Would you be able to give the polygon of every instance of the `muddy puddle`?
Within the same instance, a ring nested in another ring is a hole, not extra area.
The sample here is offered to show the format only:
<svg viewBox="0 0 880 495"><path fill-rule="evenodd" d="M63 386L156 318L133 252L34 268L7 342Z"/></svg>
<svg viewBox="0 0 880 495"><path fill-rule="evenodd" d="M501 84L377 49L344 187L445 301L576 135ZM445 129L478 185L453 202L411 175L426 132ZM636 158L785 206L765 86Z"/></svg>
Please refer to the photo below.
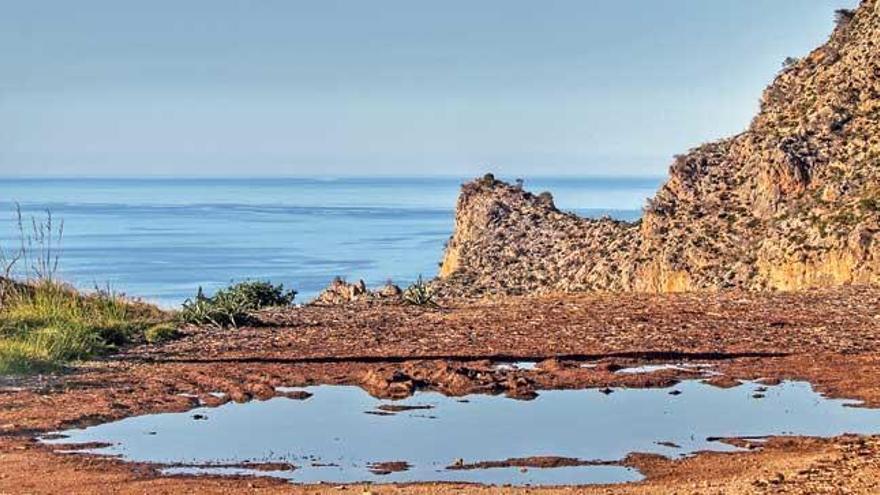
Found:
<svg viewBox="0 0 880 495"><path fill-rule="evenodd" d="M632 452L655 453L671 457L688 455L700 450L733 451L737 447L715 440L719 437L758 437L770 435L832 436L847 433L880 433L880 410L852 407L856 402L823 398L804 382L786 382L772 387L750 382L727 390L693 380L665 389L615 389L607 394L595 389L544 391L533 401L521 401L498 396L447 397L434 393L419 393L403 401L378 400L356 387L320 386L297 389L313 394L303 401L283 398L191 410L187 412L141 416L97 426L63 432L64 438L49 436L43 441L54 444L91 444L88 449L64 446L71 451L117 456L130 461L159 463L167 474L255 474L285 478L295 482L348 482L461 481L496 484L535 485L614 483L640 480L637 470L616 463ZM541 463L525 459L536 457L563 462ZM110 445L95 449L95 442Z"/></svg>

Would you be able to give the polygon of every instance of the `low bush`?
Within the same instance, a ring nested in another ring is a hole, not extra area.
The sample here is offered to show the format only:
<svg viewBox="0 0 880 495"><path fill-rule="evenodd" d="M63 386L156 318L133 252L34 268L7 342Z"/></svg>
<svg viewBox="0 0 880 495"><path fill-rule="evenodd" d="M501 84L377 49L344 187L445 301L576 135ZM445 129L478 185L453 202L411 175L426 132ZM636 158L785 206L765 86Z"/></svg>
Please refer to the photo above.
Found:
<svg viewBox="0 0 880 495"><path fill-rule="evenodd" d="M200 286L195 297L185 301L179 314L180 320L184 323L203 325L207 324L220 327L229 326L236 327L248 321L251 312L268 307L288 306L292 304L297 291L289 290L285 291L283 285L274 285L269 282L259 281L245 281L217 291L213 297L206 296Z"/></svg>
<svg viewBox="0 0 880 495"><path fill-rule="evenodd" d="M880 197L872 197L870 198L864 198L860 199L858 203L860 208L864 211L871 212L880 212Z"/></svg>
<svg viewBox="0 0 880 495"><path fill-rule="evenodd" d="M418 279L405 290L403 294L403 301L411 305L436 307L438 305L435 301L433 292L426 282L425 283L421 275L419 275Z"/></svg>
<svg viewBox="0 0 880 495"><path fill-rule="evenodd" d="M788 56L790 57L787 57L783 60L782 65L783 69L788 69L793 67L799 63L800 62L800 58L794 57Z"/></svg>
<svg viewBox="0 0 880 495"><path fill-rule="evenodd" d="M835 24L840 27L846 26L854 19L855 15L855 10L851 9L844 9L836 9L834 13L835 20Z"/></svg>

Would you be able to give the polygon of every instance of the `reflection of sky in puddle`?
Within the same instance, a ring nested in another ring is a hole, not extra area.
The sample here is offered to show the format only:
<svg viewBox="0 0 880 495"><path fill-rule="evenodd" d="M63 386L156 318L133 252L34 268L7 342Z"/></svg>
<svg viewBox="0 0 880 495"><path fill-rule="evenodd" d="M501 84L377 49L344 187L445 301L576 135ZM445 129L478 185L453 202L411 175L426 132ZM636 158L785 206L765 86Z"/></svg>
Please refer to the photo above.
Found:
<svg viewBox="0 0 880 495"><path fill-rule="evenodd" d="M496 370L512 370L516 369L523 370L534 370L537 365L537 361L514 361L512 362L502 362L498 363L493 366Z"/></svg>
<svg viewBox="0 0 880 495"><path fill-rule="evenodd" d="M281 393L289 393L298 391L303 390L301 387L285 387L281 386L283 387L275 387L275 391Z"/></svg>
<svg viewBox="0 0 880 495"><path fill-rule="evenodd" d="M635 374L650 373L667 370L692 371L699 368L695 366L690 366L673 364L665 363L667 364L646 365L624 368L617 370L617 373L628 374Z"/></svg>
<svg viewBox="0 0 880 495"><path fill-rule="evenodd" d="M847 401L824 399L807 384L790 382L768 388L762 400L751 397L759 385L750 383L727 390L690 380L674 387L683 394L671 397L668 389L619 389L607 396L592 390L543 391L535 401L518 401L501 397L474 395L466 403L434 393L422 393L394 404L433 404L432 419L414 410L387 416L363 414L383 403L356 387L326 386L304 388L316 395L305 401L281 398L173 413L137 417L66 433L71 437L49 443L109 441L114 446L90 452L121 455L126 460L193 464L286 461L301 469L260 473L301 482L397 481L438 480L525 484L566 484L620 482L639 479L638 472L615 465L521 470L510 468L464 471L444 470L458 458L468 462L535 456L558 456L592 460L618 460L635 451L677 456L700 450L736 450L729 445L706 441L707 437L785 435L831 436L846 433L880 433L880 410L846 407ZM414 465L411 470L383 476L374 475L367 470L367 463L400 460ZM172 468L166 472L242 473L240 468ZM207 415L207 421L193 421L193 414ZM311 463L338 464L330 467L312 467ZM682 448L659 445L655 442L672 442Z"/></svg>

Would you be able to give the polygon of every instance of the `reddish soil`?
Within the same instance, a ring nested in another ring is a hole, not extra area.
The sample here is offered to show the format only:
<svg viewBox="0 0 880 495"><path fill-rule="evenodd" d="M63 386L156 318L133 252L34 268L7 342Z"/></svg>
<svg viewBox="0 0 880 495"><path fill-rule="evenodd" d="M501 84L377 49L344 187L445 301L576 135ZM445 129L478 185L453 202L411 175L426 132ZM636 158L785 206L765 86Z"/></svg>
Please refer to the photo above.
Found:
<svg viewBox="0 0 880 495"><path fill-rule="evenodd" d="M222 330L188 329L186 338L166 345L133 349L106 361L85 363L62 375L0 380L0 493L154 493L205 492L324 493L332 487L291 485L272 479L160 476L154 466L125 463L115 459L60 454L33 441L34 434L148 413L189 410L199 404L214 405L284 396L274 388L327 384L354 384L381 398L402 398L418 390L435 390L451 395L488 392L526 400L551 388L668 387L685 378L708 378L720 386L734 385L733 380L759 379L768 384L788 379L807 380L826 395L863 400L868 405L880 408L880 290L853 287L791 294L629 295L551 296L444 305L440 310L386 304L296 309L279 313L263 313L260 327ZM880 436L825 439L775 438L763 443L733 440L754 448L745 453L704 453L681 461L633 453L625 462L647 475L645 482L607 487L514 488L466 486L466 493L819 493L880 493ZM462 493L463 485L416 484L412 485L374 485L366 489L375 493ZM711 364L711 368L668 369L643 375L618 373L621 367L665 362ZM498 360L540 360L534 371L496 366ZM361 485L345 488L360 494ZM303 399L302 394L288 393L289 398Z"/></svg>

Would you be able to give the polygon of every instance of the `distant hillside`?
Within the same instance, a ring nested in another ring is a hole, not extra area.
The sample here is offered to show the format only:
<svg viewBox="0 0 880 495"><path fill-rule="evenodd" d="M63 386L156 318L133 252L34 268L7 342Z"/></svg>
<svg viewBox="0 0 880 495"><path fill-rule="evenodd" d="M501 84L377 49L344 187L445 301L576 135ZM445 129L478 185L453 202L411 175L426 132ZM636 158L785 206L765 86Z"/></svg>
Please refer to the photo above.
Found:
<svg viewBox="0 0 880 495"><path fill-rule="evenodd" d="M764 289L795 289L851 283L880 284L880 0L864 0L856 12L838 11L838 24L828 42L801 60L790 60L763 96L760 111L744 134L698 147L674 160L669 179L647 204L642 220L635 223L585 219L557 210L548 192L537 196L489 177L465 184L457 205L455 230L443 259L439 285L445 292L481 294L590 290L627 290L658 292L731 288Z"/></svg>

